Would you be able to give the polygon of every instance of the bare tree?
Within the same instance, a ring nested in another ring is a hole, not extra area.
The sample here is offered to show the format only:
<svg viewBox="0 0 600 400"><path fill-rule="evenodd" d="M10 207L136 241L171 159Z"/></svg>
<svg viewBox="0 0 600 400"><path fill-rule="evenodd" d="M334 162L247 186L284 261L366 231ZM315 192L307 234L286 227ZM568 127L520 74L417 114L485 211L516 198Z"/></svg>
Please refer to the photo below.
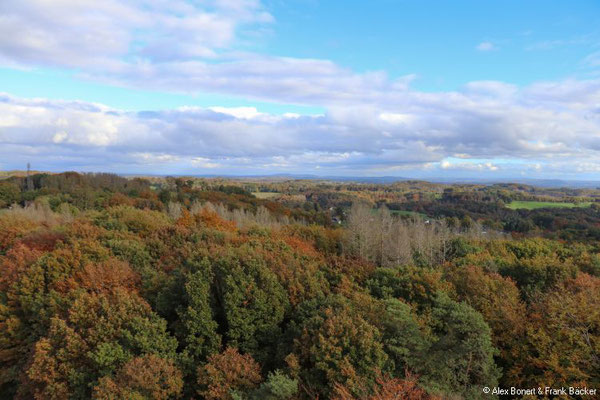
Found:
<svg viewBox="0 0 600 400"><path fill-rule="evenodd" d="M370 260L369 253L369 245L371 244L373 237L373 223L376 221L371 208L362 203L354 202L348 216L348 228L350 236L350 244L357 252L359 256Z"/></svg>
<svg viewBox="0 0 600 400"><path fill-rule="evenodd" d="M170 201L167 206L167 213L172 220L177 220L181 217L182 213L182 207L180 203Z"/></svg>
<svg viewBox="0 0 600 400"><path fill-rule="evenodd" d="M384 205L375 211L363 203L354 203L348 215L348 232L351 249L359 256L382 266L388 267L412 263L417 259L426 264L430 265L442 263L446 260L451 240L459 235L468 235L475 238L478 225L474 224L467 232L450 230L444 221L428 220L419 217L404 219L392 215Z"/></svg>
<svg viewBox="0 0 600 400"><path fill-rule="evenodd" d="M258 225L269 227L278 227L283 225L296 224L304 224L304 221L300 221L289 217L285 215L281 216L277 216L273 214L265 207L259 206L256 212L242 208L238 208L231 210L223 203L213 204L209 202L202 203L198 202L194 202L190 208L190 213L193 215L199 214L204 210L217 213L223 219L234 222L238 228L245 228Z"/></svg>

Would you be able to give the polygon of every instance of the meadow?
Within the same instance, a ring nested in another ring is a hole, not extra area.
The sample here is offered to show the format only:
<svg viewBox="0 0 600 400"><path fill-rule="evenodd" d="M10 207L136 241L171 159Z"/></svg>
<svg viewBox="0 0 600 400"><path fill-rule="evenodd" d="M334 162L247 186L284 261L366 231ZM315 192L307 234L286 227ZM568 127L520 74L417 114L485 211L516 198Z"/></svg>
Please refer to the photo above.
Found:
<svg viewBox="0 0 600 400"><path fill-rule="evenodd" d="M590 207L593 202L581 202L577 203L565 202L557 202L535 201L513 201L505 206L509 208L514 210L519 209L523 209L532 210L546 208L561 208Z"/></svg>
<svg viewBox="0 0 600 400"><path fill-rule="evenodd" d="M272 199L281 196L281 193L273 192L256 192L252 193L256 198L263 199Z"/></svg>

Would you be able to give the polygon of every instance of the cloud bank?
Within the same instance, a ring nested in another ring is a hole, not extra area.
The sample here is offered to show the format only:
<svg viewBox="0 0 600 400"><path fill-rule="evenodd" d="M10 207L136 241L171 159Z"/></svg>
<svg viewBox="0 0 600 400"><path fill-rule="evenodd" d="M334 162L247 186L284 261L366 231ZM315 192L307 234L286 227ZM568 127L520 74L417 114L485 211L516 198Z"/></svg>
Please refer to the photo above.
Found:
<svg viewBox="0 0 600 400"><path fill-rule="evenodd" d="M209 108L186 107L160 111L128 112L93 103L18 98L5 93L0 96L0 168L17 168L32 160L41 169L69 169L167 173L263 173L278 172L369 175L394 174L417 170L440 175L449 171L513 175L517 173L579 176L600 172L600 80L568 80L537 83L524 87L493 81L471 82L455 92L421 92L410 88L414 74L392 79L380 70L360 74L327 60L269 56L252 49L252 40L275 21L258 0L211 0L192 2L181 0L127 1L56 0L6 0L0 3L0 64L21 68L50 67L71 71L79 77L121 86L190 94L210 92L241 96L249 101L246 107L228 108L217 105ZM319 106L327 111L322 115L267 114L251 105L257 99L273 102ZM476 48L485 52L496 48L491 42L480 43Z"/></svg>
<svg viewBox="0 0 600 400"><path fill-rule="evenodd" d="M100 104L16 98L6 94L0 96L0 156L8 165L20 165L31 159L53 168L70 167L88 170L98 170L108 166L133 171L160 172L163 168L190 173L216 173L238 171L256 173L272 171L356 174L378 174L411 169L424 169L505 172L528 169L539 173L541 164L545 171L568 173L597 172L600 168L600 81L538 84L522 89L496 82L473 82L458 92L430 94L409 91L405 95L405 105L396 109L371 105L331 106L324 115L273 115L248 107L235 108L217 107L208 108L186 107L169 110L138 112L124 112Z"/></svg>

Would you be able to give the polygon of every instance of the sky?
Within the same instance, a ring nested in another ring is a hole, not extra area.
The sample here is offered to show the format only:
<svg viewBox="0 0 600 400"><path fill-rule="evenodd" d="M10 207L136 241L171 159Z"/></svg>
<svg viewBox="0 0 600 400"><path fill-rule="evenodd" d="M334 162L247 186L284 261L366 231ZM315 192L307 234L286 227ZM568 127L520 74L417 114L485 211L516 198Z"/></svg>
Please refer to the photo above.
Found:
<svg viewBox="0 0 600 400"><path fill-rule="evenodd" d="M415 178L468 178L497 179L526 178L600 180L600 1L596 0L492 0L488 1L376 0L366 1L272 0L0 0L0 170L23 169L29 161L35 170L106 172L129 174L200 175L251 175L294 174L324 176L393 176Z"/></svg>

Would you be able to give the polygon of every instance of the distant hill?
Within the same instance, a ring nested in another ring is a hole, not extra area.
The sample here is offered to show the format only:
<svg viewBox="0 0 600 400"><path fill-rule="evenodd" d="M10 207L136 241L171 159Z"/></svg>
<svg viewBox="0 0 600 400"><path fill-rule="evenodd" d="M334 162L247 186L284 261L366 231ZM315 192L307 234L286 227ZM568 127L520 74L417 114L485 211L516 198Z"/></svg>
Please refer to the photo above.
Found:
<svg viewBox="0 0 600 400"><path fill-rule="evenodd" d="M416 178L412 177L380 176L363 177L351 176L322 176L310 174L283 174L261 175L234 175L204 174L200 175L186 174L118 174L124 177L131 178L139 177L156 178L160 178L168 176L181 177L208 178L237 179L249 179L271 181L294 180L314 180L338 182L352 182L361 183L384 184L407 181L418 181L434 183L453 184L481 184L485 185L502 184L523 184L540 187L549 188L600 188L600 181L576 180L548 179L537 179L517 178L495 179L462 178L448 177ZM24 177L28 172L24 170L11 170L7 171L0 171L0 180L12 176ZM41 173L52 174L57 174L57 172L41 171L33 171L32 169L31 174L37 174Z"/></svg>
<svg viewBox="0 0 600 400"><path fill-rule="evenodd" d="M524 184L532 186L551 188L600 188L600 181L571 180L551 179L536 179L518 178L512 179L512 178L489 180L491 179L461 178L432 178L426 180L435 183L444 183L448 184L457 183L484 184L490 184L511 183Z"/></svg>
<svg viewBox="0 0 600 400"><path fill-rule="evenodd" d="M5 179L13 176L18 177L24 177L28 174L26 170L17 170L1 171L0 169L0 179ZM38 174L42 173L51 174L57 174L53 172L39 171L32 170L31 169L30 174Z"/></svg>

